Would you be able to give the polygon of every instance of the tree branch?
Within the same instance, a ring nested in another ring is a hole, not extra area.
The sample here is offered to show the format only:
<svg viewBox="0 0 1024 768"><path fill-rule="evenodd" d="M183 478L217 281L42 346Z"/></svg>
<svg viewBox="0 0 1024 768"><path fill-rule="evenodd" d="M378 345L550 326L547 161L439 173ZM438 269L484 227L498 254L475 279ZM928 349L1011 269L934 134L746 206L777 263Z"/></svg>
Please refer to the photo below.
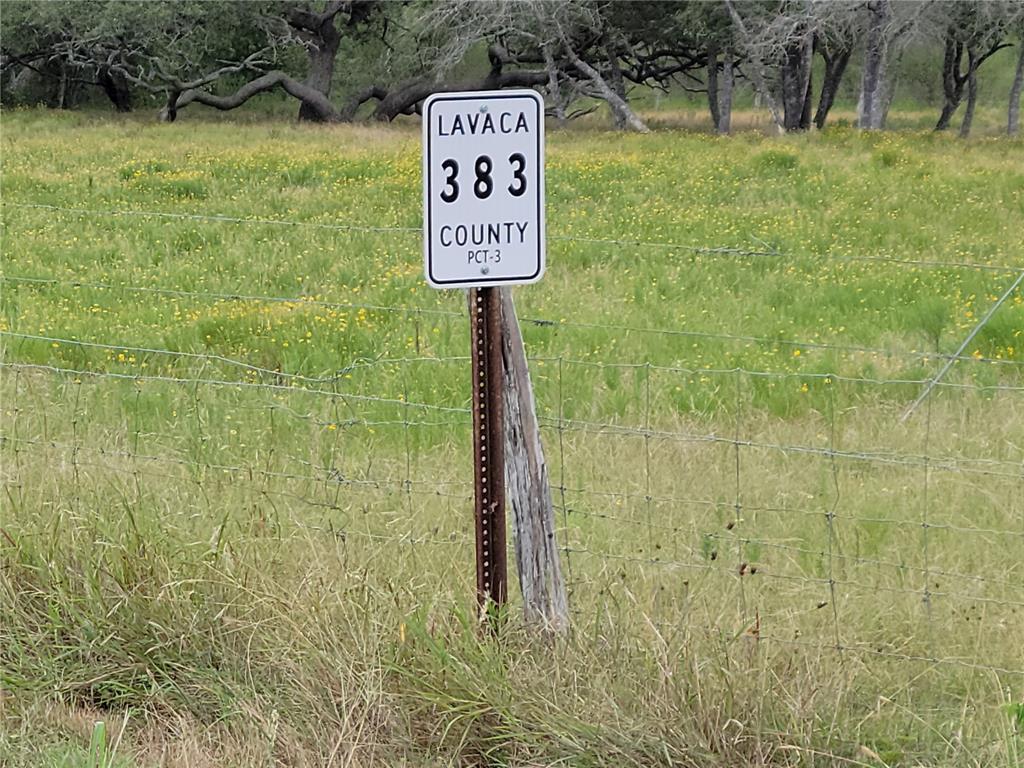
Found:
<svg viewBox="0 0 1024 768"><path fill-rule="evenodd" d="M262 72L262 66L269 63L261 58L268 50L264 48L251 54L240 62L226 65L199 78L191 81L181 81L177 76L167 73L158 62L159 76L170 86L174 89L181 91L201 88L214 82L227 75L245 71L253 71Z"/></svg>
<svg viewBox="0 0 1024 768"><path fill-rule="evenodd" d="M171 122L175 119L177 111L191 103L196 102L224 111L239 107L254 96L278 87L311 107L317 114L320 119L326 122L338 122L343 120L343 116L323 94L315 89L307 86L278 69L267 73L245 84L232 94L225 96L218 96L199 89L190 89L179 92L172 92L172 97L161 116L166 121Z"/></svg>
<svg viewBox="0 0 1024 768"><path fill-rule="evenodd" d="M345 0L332 0L326 4L324 12L318 13L307 8L292 6L288 8L286 18L288 23L293 27L316 34L324 23L332 21L336 15L346 8L350 4Z"/></svg>
<svg viewBox="0 0 1024 768"><path fill-rule="evenodd" d="M411 113L416 104L435 93L482 90L497 90L514 87L531 87L548 84L550 77L546 70L528 70L508 72L493 71L481 80L452 83L439 83L431 79L421 79L406 83L389 92L382 98L374 113L376 120L391 121L398 115Z"/></svg>
<svg viewBox="0 0 1024 768"><path fill-rule="evenodd" d="M384 88L380 86L370 86L351 97L340 113L340 121L347 122L353 121L358 110L363 104L372 99L381 101L387 97L388 91Z"/></svg>
<svg viewBox="0 0 1024 768"><path fill-rule="evenodd" d="M757 90L761 95L768 107L777 128L780 133L784 132L784 122L779 112L776 102L767 85L763 63L760 57L752 50L750 34L742 18L730 0L723 0L732 20L743 39L744 46L750 55L753 68L753 81Z"/></svg>

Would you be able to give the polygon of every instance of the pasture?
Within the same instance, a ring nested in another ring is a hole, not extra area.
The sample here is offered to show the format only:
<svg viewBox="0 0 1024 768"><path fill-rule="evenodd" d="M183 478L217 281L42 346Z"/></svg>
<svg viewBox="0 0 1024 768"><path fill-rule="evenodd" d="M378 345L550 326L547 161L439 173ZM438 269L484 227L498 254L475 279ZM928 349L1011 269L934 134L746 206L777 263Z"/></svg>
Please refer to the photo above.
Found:
<svg viewBox="0 0 1024 768"><path fill-rule="evenodd" d="M553 642L520 627L515 595L500 642L482 638L474 625L468 338L464 293L431 291L422 280L419 128L415 125L329 127L189 121L166 125L27 110L4 114L0 562L0 763L13 766L488 765L527 766L1020 766L1024 744L1024 289L1013 292L909 419L900 417L1024 268L1024 142L997 138L966 141L927 132L865 135L842 127L804 136L614 135L586 129L548 134L548 273L540 284L516 290L553 487L574 630ZM106 764L88 755L93 721L107 723Z"/></svg>

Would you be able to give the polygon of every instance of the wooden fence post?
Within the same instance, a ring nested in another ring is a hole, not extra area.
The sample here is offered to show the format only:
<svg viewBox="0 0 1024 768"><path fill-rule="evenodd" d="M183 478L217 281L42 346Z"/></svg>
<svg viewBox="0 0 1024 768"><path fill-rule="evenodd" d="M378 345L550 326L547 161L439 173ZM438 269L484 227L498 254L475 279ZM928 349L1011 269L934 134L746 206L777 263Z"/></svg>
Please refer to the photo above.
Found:
<svg viewBox="0 0 1024 768"><path fill-rule="evenodd" d="M535 403L521 334L510 289L501 287L502 345L504 376L504 410L506 498L512 513L517 572L524 602L524 617L527 622L557 633L566 631L569 626L568 606L555 531L555 516L535 409Z"/></svg>

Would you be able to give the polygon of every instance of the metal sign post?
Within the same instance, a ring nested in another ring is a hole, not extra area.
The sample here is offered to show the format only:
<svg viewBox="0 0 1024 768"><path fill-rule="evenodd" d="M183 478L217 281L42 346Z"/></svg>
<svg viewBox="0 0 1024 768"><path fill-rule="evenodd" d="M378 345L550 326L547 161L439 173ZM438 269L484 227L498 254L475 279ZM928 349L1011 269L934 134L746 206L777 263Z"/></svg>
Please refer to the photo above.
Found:
<svg viewBox="0 0 1024 768"><path fill-rule="evenodd" d="M470 295L473 397L473 436L475 463L475 514L478 602L482 611L487 611L489 602L500 608L505 602L507 597L507 580L504 441L503 426L504 410L501 309L498 289L491 287L472 288Z"/></svg>
<svg viewBox="0 0 1024 768"><path fill-rule="evenodd" d="M544 171L544 104L539 94L529 90L434 94L423 103L424 268L427 281L434 288L470 288L477 570L477 594L482 613L503 606L507 597L502 330L500 286L531 283L541 279L545 266Z"/></svg>

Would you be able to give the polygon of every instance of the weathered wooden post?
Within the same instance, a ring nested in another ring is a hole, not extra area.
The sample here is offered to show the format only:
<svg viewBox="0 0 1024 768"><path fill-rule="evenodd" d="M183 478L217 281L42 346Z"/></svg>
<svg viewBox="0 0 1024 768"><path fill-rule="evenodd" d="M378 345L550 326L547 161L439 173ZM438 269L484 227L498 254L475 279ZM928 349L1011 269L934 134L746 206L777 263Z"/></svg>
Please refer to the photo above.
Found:
<svg viewBox="0 0 1024 768"><path fill-rule="evenodd" d="M510 289L500 289L503 332L504 387L505 457L506 497L512 510L517 569L524 605L524 615L527 622L557 633L567 630L569 625L568 605L556 539L555 516L524 346Z"/></svg>

